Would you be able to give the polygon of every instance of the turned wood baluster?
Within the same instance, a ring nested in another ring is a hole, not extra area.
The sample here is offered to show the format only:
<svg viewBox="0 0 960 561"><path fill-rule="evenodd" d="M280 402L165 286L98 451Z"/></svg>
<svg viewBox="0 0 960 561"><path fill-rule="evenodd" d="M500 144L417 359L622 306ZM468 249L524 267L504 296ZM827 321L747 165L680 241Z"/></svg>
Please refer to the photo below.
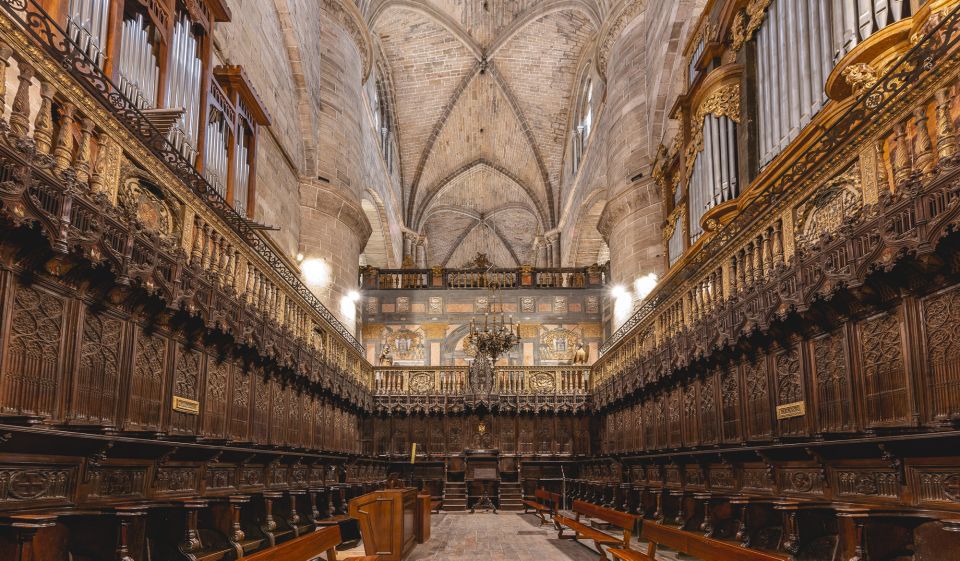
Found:
<svg viewBox="0 0 960 561"><path fill-rule="evenodd" d="M203 226L203 230L202 239L203 243L201 251L201 260L200 267L205 271L209 270L210 262L210 257L212 253L212 230L208 224L204 223Z"/></svg>
<svg viewBox="0 0 960 561"><path fill-rule="evenodd" d="M129 507L117 507L117 516L120 523L118 540L117 555L118 561L135 561L130 552L130 541L131 526L134 518L145 516L147 511L143 508L138 506L133 506Z"/></svg>
<svg viewBox="0 0 960 561"><path fill-rule="evenodd" d="M949 88L942 88L936 92L935 96L936 102L936 114L937 150L938 159L942 160L951 158L957 153L957 142L955 134L955 129L951 112L951 105L953 97L950 92Z"/></svg>
<svg viewBox="0 0 960 561"><path fill-rule="evenodd" d="M194 220L193 237L191 247L190 264L195 267L199 266L201 262L202 232L202 224L201 220L198 216L194 216Z"/></svg>
<svg viewBox="0 0 960 561"><path fill-rule="evenodd" d="M184 535L184 540L180 547L184 553L191 553L200 549L201 545L198 529L198 521L199 509L207 506L206 501L186 501L183 506L187 509L186 524Z"/></svg>
<svg viewBox="0 0 960 561"><path fill-rule="evenodd" d="M250 497L245 495L236 495L229 498L231 525L230 534L228 537L231 542L238 544L243 541L246 537L241 525L241 512L242 506L250 501Z"/></svg>
<svg viewBox="0 0 960 561"><path fill-rule="evenodd" d="M895 144L893 152L892 163L895 185L899 187L909 180L912 171L911 166L911 157L909 143L906 133L906 125L902 122L894 126Z"/></svg>
<svg viewBox="0 0 960 561"><path fill-rule="evenodd" d="M13 52L11 48L4 42L0 41L0 117L1 119L6 107L6 72L9 67L9 60Z"/></svg>
<svg viewBox="0 0 960 561"><path fill-rule="evenodd" d="M74 120L75 107L71 102L66 102L61 105L60 112L60 121L54 151L54 166L57 171L61 171L66 170L69 166L71 161L73 149L73 141L72 128Z"/></svg>
<svg viewBox="0 0 960 561"><path fill-rule="evenodd" d="M238 291L240 254L239 250L235 249L234 248L230 263L229 276L230 280L228 285L232 292L237 293Z"/></svg>
<svg viewBox="0 0 960 561"><path fill-rule="evenodd" d="M224 241L224 237L215 231L212 231L212 238L210 262L210 267L209 271L212 275L214 283L218 284L219 286L221 257L223 253L222 249Z"/></svg>
<svg viewBox="0 0 960 561"><path fill-rule="evenodd" d="M915 109L914 113L915 123L914 153L915 155L915 169L924 173L929 173L934 161L932 149L932 143L927 125L928 118L926 105L925 103Z"/></svg>
<svg viewBox="0 0 960 561"><path fill-rule="evenodd" d="M41 104L34 123L34 138L37 152L41 154L49 154L52 147L53 137L52 98L54 92L52 84L46 81L41 81L40 86Z"/></svg>
<svg viewBox="0 0 960 561"><path fill-rule="evenodd" d="M751 540L749 528L749 503L742 503L741 508L740 515L736 533L734 539L739 542L742 547L750 547L751 543Z"/></svg>
<svg viewBox="0 0 960 561"><path fill-rule="evenodd" d="M791 510L783 514L784 524L784 538L782 544L782 549L791 555L795 555L799 552L800 546L797 521L797 510Z"/></svg>
<svg viewBox="0 0 960 561"><path fill-rule="evenodd" d="M864 519L859 517L854 517L852 521L854 525L855 541L856 545L855 547L854 556L849 559L849 561L870 561L867 547L866 536L866 529L864 523Z"/></svg>
<svg viewBox="0 0 960 561"><path fill-rule="evenodd" d="M86 117L81 118L81 136L76 155L74 165L78 182L83 183L88 183L90 174L91 139L93 132L93 121Z"/></svg>
<svg viewBox="0 0 960 561"><path fill-rule="evenodd" d="M10 124L10 131L16 136L26 136L29 130L30 102L30 93L29 91L35 71L33 67L25 62L19 62L19 66L20 72L18 78L19 82L18 86L11 109Z"/></svg>

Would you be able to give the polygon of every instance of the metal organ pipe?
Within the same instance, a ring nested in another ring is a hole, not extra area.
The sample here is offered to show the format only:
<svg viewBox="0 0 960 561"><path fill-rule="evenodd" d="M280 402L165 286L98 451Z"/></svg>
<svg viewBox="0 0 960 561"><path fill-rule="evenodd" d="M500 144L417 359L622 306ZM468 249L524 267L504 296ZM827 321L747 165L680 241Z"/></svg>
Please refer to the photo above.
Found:
<svg viewBox="0 0 960 561"><path fill-rule="evenodd" d="M910 15L909 11L910 5L906 0L832 0L831 5L833 13L833 36L834 62L838 61L858 44L879 30Z"/></svg>
<svg viewBox="0 0 960 561"><path fill-rule="evenodd" d="M144 23L143 16L138 14L133 20L124 20L121 27L121 42L119 58L120 91L140 108L154 108L156 103L159 70L154 52L154 46L151 40L152 29Z"/></svg>
<svg viewBox="0 0 960 561"><path fill-rule="evenodd" d="M734 199L738 196L736 123L727 117L709 114L704 117L702 134L703 140L703 149L696 157L688 185L688 205L691 243L696 241L703 233L700 223L702 218L707 211L718 205ZM674 251L671 246L671 260Z"/></svg>
<svg viewBox="0 0 960 561"><path fill-rule="evenodd" d="M227 141L228 131L222 114L218 111L213 111L209 122L206 128L206 140L204 152L204 174L206 178L214 187L221 196L226 196L226 187L228 160Z"/></svg>
<svg viewBox="0 0 960 561"><path fill-rule="evenodd" d="M191 160L195 157L199 126L201 74L202 70L202 62L197 56L199 44L191 31L191 22L184 13L174 26L171 43L170 69L166 95L168 108L182 108L184 112L172 131L170 140L186 159Z"/></svg>
<svg viewBox="0 0 960 561"><path fill-rule="evenodd" d="M70 0L67 19L67 34L80 48L83 52L99 66L103 65L105 58L104 50L107 36L108 19L110 8L110 0Z"/></svg>

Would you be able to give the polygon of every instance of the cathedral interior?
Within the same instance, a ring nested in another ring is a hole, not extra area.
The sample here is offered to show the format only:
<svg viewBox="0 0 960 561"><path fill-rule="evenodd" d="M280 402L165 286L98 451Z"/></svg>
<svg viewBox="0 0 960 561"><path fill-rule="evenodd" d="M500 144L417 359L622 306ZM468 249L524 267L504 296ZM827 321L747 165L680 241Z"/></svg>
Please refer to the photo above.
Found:
<svg viewBox="0 0 960 561"><path fill-rule="evenodd" d="M960 549L960 0L0 0L0 561L471 561L958 561Z"/></svg>

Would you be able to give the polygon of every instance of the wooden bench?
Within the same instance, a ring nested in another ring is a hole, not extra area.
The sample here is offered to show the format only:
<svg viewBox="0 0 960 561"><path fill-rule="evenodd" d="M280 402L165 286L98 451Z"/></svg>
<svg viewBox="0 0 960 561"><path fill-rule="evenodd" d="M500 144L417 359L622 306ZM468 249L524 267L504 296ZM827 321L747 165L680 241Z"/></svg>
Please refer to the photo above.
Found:
<svg viewBox="0 0 960 561"><path fill-rule="evenodd" d="M711 561L788 561L789 556L748 549L737 544L706 537L695 533L663 525L646 519L642 525L640 540L648 542L646 553L625 549L613 548L608 551L614 558L624 561L655 561L657 549L661 546L699 559Z"/></svg>
<svg viewBox="0 0 960 561"><path fill-rule="evenodd" d="M322 528L268 549L243 557L245 561L309 561L326 552L327 561L337 561L336 547L341 544L340 527L335 525ZM379 555L346 558L344 561L378 561Z"/></svg>
<svg viewBox="0 0 960 561"><path fill-rule="evenodd" d="M524 514L528 513L530 509L540 518L540 526L549 523L543 514L547 514L552 517L556 512L557 506L560 502L560 498L559 494L549 492L546 489L535 489L534 499L525 499L522 501L524 508Z"/></svg>
<svg viewBox="0 0 960 561"><path fill-rule="evenodd" d="M598 506L575 499L573 505L574 519L558 513L553 516L559 539L589 539L594 541L601 560L608 559L602 546L620 545L625 550L630 550L630 542L634 527L639 517L616 510ZM582 515L609 523L623 530L623 537L619 538L591 527L580 521ZM573 536L564 536L564 528L568 528L574 532Z"/></svg>

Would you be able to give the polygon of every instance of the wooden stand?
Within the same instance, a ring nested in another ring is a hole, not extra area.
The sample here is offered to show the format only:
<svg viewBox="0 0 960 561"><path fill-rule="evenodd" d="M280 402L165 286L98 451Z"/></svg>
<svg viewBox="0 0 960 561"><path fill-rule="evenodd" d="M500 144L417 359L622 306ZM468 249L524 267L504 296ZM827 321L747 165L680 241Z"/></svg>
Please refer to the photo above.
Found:
<svg viewBox="0 0 960 561"><path fill-rule="evenodd" d="M417 490L414 488L378 490L349 501L349 515L359 521L364 548L366 555L379 555L382 561L400 561L406 558L415 545L418 514ZM427 502L427 512L429 517L429 502Z"/></svg>

